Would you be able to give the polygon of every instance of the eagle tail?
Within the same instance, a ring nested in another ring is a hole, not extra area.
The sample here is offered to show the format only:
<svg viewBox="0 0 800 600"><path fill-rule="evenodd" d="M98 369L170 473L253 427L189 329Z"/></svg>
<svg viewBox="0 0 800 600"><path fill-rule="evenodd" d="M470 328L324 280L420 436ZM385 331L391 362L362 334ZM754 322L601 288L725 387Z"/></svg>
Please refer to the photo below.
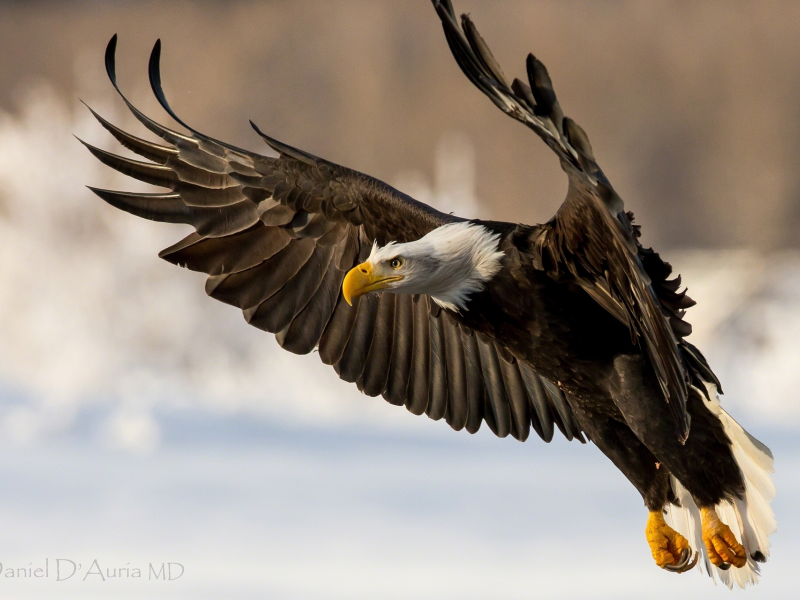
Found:
<svg viewBox="0 0 800 600"><path fill-rule="evenodd" d="M752 436L721 407L715 384L705 383L708 390L707 407L720 419L731 442L733 454L745 480L745 493L743 499L726 500L717 505L716 510L721 520L728 525L747 551L748 561L744 567L723 570L712 565L702 539L700 511L689 493L675 477L671 477L671 485L681 506L670 504L667 509L666 519L669 524L688 539L694 548L701 553L700 568L716 581L717 576L730 589L735 584L741 588L757 583L760 571L759 563L765 562L769 556L769 536L778 529L775 516L770 504L775 495L775 487L770 473L774 472L772 454L766 446Z"/></svg>

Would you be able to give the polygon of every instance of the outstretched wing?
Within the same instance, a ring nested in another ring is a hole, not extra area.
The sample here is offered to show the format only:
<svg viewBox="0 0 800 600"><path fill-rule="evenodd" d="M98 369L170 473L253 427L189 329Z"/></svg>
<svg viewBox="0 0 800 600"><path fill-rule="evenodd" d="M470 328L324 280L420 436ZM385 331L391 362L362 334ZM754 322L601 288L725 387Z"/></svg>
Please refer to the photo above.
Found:
<svg viewBox="0 0 800 600"><path fill-rule="evenodd" d="M629 327L633 339L640 342L646 351L677 424L679 440L685 441L689 431L689 417L686 411L687 393L702 371L710 371L699 353L682 340L692 329L682 318L684 310L695 303L682 292L678 293L681 279L667 280L672 268L650 249L643 248L638 242L639 230L632 225L633 215L625 212L623 203L597 164L585 132L572 120L564 117L545 66L531 54L526 58L529 85L516 78L510 85L470 18L463 14L460 27L450 0L432 0L442 22L447 41L457 62L466 76L502 110L535 131L559 157L569 179L569 189L566 199L554 217L543 229L536 244L541 269L558 276L563 273L573 277L603 307Z"/></svg>
<svg viewBox="0 0 800 600"><path fill-rule="evenodd" d="M169 145L154 144L128 134L95 114L102 125L124 146L152 162L123 158L86 145L101 162L136 179L171 190L160 194L137 194L95 189L95 193L114 207L151 220L191 224L197 231L159 254L163 259L209 275L205 289L210 296L240 308L249 324L275 334L280 346L299 355L317 349L323 362L333 366L339 376L370 396L382 395L387 401L435 419L445 418L454 429L476 432L484 420L497 435L526 439L531 427L548 442L557 426L568 439L583 437L561 391L493 340L464 327L427 297L388 294L358 297L351 307L341 296L344 274L368 257L373 243L414 241L438 226L461 219L437 211L372 178L321 159L259 133L279 157L267 157L226 144L190 129L172 112L163 93L159 69L160 41L150 57L150 78L153 91L166 111L192 132L188 136L166 128L149 119L123 98L137 119ZM116 35L106 51L106 68L117 91L114 59Z"/></svg>

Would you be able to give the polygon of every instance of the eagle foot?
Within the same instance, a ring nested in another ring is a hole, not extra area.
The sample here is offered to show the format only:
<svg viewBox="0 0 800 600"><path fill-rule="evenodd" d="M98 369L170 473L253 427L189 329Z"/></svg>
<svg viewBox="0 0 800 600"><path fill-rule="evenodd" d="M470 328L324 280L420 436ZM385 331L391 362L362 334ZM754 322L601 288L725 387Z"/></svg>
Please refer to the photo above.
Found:
<svg viewBox="0 0 800 600"><path fill-rule="evenodd" d="M653 557L659 567L672 572L682 573L692 569L698 561L698 554L693 553L688 541L680 534L667 524L661 511L650 511L645 533Z"/></svg>
<svg viewBox="0 0 800 600"><path fill-rule="evenodd" d="M713 508L701 508L702 524L702 537L708 553L710 561L716 566L723 570L729 569L731 565L740 568L747 564L747 555L744 548L738 541L728 526L720 521L718 516Z"/></svg>

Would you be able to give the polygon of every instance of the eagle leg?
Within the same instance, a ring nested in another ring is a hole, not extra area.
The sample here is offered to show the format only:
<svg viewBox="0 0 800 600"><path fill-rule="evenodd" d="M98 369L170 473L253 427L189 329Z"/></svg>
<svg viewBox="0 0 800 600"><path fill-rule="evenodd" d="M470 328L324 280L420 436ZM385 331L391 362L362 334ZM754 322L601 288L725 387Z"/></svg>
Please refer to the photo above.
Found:
<svg viewBox="0 0 800 600"><path fill-rule="evenodd" d="M659 567L669 571L681 573L692 569L698 561L698 554L695 552L692 560L692 550L687 539L668 525L664 519L663 511L650 511L645 532L653 557Z"/></svg>
<svg viewBox="0 0 800 600"><path fill-rule="evenodd" d="M701 508L702 528L702 537L708 553L710 561L719 568L726 570L732 565L741 568L747 564L747 555L745 549L738 541L728 526L720 520L714 508Z"/></svg>

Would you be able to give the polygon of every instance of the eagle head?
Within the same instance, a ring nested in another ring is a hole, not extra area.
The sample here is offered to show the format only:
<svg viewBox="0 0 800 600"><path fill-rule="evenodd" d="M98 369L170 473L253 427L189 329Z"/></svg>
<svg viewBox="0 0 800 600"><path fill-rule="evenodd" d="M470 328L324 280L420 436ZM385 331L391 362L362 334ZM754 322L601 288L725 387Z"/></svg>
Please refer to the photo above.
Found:
<svg viewBox="0 0 800 600"><path fill-rule="evenodd" d="M342 289L345 300L351 304L354 298L370 293L381 292L428 295L442 307L458 312L464 310L470 295L483 289L485 285L501 268L501 260L505 254L499 248L500 235L476 223L465 221L440 226L416 241L404 243L390 242L381 248L375 243L367 260L351 269L344 278Z"/></svg>

